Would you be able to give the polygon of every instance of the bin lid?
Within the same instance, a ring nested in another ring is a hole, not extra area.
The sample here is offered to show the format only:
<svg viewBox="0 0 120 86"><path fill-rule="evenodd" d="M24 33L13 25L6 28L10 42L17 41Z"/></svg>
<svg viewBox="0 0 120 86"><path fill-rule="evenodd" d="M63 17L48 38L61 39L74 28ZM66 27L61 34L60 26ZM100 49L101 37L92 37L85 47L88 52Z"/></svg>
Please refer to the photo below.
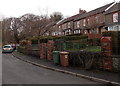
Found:
<svg viewBox="0 0 120 86"><path fill-rule="evenodd" d="M59 53L61 54L69 54L69 52L63 51L61 52Z"/></svg>
<svg viewBox="0 0 120 86"><path fill-rule="evenodd" d="M53 51L53 53L59 53L61 51Z"/></svg>
<svg viewBox="0 0 120 86"><path fill-rule="evenodd" d="M112 37L103 37L102 36L101 41L111 41Z"/></svg>

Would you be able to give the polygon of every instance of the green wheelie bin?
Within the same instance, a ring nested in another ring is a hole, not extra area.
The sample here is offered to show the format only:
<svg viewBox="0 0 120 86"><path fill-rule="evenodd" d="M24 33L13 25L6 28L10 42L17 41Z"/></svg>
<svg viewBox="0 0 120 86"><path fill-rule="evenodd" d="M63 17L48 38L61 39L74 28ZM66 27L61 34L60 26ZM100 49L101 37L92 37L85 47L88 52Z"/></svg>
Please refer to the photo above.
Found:
<svg viewBox="0 0 120 86"><path fill-rule="evenodd" d="M53 58L54 64L60 64L60 51L53 51Z"/></svg>

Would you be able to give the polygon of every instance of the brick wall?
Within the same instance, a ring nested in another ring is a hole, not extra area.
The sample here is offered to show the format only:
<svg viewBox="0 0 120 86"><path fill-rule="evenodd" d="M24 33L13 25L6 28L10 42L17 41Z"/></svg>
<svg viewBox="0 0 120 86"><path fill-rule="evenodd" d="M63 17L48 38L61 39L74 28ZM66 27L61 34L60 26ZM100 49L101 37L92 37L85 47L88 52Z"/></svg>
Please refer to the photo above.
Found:
<svg viewBox="0 0 120 86"><path fill-rule="evenodd" d="M90 39L91 38L101 38L102 36L102 34L88 34L88 38Z"/></svg>

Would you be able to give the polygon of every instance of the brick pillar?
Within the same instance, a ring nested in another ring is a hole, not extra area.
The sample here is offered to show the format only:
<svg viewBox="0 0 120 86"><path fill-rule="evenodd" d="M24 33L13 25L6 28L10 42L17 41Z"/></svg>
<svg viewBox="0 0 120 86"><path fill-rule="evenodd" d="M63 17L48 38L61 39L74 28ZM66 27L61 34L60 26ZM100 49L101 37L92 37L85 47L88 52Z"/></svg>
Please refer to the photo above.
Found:
<svg viewBox="0 0 120 86"><path fill-rule="evenodd" d="M47 44L48 50L48 54L47 58L48 60L52 60L53 59L52 54L52 53L54 49L54 41L49 40Z"/></svg>
<svg viewBox="0 0 120 86"><path fill-rule="evenodd" d="M27 48L29 49L31 46L32 42L28 40L27 43Z"/></svg>
<svg viewBox="0 0 120 86"><path fill-rule="evenodd" d="M47 58L46 55L46 50L47 44L45 43L40 43L40 59L44 59Z"/></svg>

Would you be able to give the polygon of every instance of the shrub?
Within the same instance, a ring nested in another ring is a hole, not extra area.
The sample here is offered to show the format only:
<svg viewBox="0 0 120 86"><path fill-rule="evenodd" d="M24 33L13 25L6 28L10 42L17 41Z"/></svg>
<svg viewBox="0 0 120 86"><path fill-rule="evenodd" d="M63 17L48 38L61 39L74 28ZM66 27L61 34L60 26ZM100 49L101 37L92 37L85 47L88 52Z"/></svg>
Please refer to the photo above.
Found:
<svg viewBox="0 0 120 86"><path fill-rule="evenodd" d="M100 38L94 38L92 39L88 39L87 42L88 40L88 45L93 46L100 46L101 44L100 40L102 39Z"/></svg>
<svg viewBox="0 0 120 86"><path fill-rule="evenodd" d="M31 40L32 44L38 44L38 39L33 39Z"/></svg>
<svg viewBox="0 0 120 86"><path fill-rule="evenodd" d="M101 53L99 52L90 52L86 51L88 52L84 51L68 51L70 52L69 56L69 60L71 65L78 66L86 69L99 68L100 68L99 63L99 62L101 58Z"/></svg>

